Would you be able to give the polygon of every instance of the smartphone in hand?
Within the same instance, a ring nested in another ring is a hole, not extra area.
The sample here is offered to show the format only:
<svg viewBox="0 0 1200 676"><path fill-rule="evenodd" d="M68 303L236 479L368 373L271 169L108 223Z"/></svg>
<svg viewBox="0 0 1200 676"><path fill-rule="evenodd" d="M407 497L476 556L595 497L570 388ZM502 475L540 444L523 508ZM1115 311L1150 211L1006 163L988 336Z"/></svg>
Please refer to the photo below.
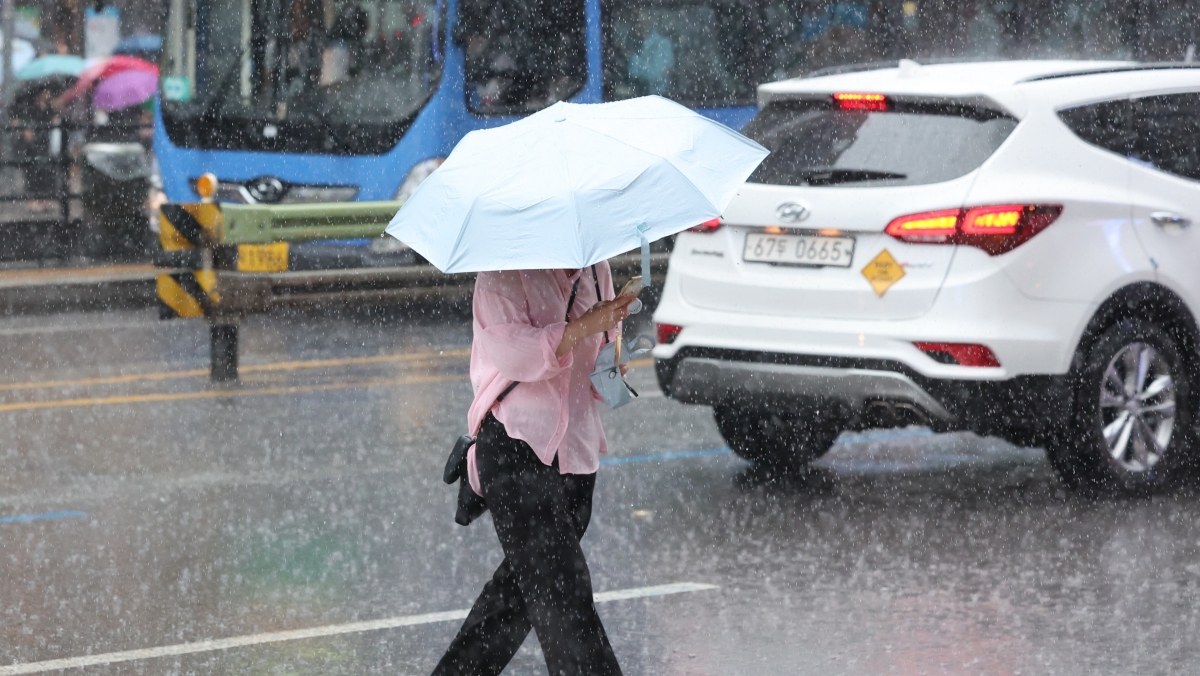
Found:
<svg viewBox="0 0 1200 676"><path fill-rule="evenodd" d="M638 275L631 278L621 289L617 296L618 298L627 295L638 296L643 287L642 276Z"/></svg>

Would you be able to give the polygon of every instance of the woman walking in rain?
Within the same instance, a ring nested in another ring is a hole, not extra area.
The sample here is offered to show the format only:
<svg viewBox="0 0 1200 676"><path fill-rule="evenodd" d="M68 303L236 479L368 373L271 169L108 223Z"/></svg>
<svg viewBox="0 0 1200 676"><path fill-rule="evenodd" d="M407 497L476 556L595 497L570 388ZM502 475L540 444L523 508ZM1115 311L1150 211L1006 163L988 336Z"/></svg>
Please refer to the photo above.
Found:
<svg viewBox="0 0 1200 676"><path fill-rule="evenodd" d="M617 338L640 286L651 281L651 242L717 217L768 151L749 139L678 104L657 96L599 104L558 103L506 126L470 132L399 210L386 231L445 273L479 272L475 289L471 375L475 397L468 414L469 429L478 436L460 438L442 476L447 483L460 482L458 523L466 524L482 509L471 503L486 500L505 557L434 672L435 676L499 674L532 630L537 633L551 676L615 676L621 672L593 604L590 576L579 542L588 525L599 454L607 448L596 407L598 398L613 408L628 403L633 393L616 370L629 356ZM608 258L640 248L642 273L615 299Z"/></svg>
<svg viewBox="0 0 1200 676"><path fill-rule="evenodd" d="M551 676L620 675L620 669L594 606L589 572L580 544L590 518L595 477L606 442L596 408L597 397L589 377L603 344L617 333L635 296L627 295L613 301L613 282L607 261L579 270L534 270L479 273L475 286L471 376L475 397L468 414L469 429L478 430L477 443L468 453L467 472L471 488L485 499L505 556L434 672L435 676L500 674L532 629L537 633Z"/></svg>

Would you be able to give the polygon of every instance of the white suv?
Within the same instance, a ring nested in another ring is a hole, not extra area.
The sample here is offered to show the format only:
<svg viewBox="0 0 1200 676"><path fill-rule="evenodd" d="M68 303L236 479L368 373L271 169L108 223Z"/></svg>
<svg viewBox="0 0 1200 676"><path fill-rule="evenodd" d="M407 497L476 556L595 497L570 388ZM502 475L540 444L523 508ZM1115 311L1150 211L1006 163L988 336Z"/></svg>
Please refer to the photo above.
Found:
<svg viewBox="0 0 1200 676"><path fill-rule="evenodd" d="M1045 448L1064 482L1081 489L1139 493L1173 484L1193 465L1200 447L1192 448L1200 372L1200 225L1200 98L1200 70L1184 64L1021 61L930 65L902 62L896 67L790 80L759 87L760 112L743 132L772 151L720 218L678 236L656 318L660 344L654 351L661 388L679 402L712 405L719 429L734 451L755 462L797 467L822 455L842 430L921 424L940 430L968 430Z"/></svg>

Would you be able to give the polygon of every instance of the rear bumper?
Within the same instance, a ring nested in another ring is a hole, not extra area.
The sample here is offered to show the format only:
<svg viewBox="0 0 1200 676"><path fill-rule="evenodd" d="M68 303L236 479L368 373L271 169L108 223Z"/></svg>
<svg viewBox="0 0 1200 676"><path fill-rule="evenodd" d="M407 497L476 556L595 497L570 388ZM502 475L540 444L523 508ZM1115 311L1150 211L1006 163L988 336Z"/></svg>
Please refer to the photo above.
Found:
<svg viewBox="0 0 1200 676"><path fill-rule="evenodd" d="M673 358L656 360L656 371L664 393L683 403L765 410L782 409L838 410L846 419L847 430L923 423L939 431L968 430L984 435L998 435L1020 443L1033 444L1046 432L1069 415L1071 408L1071 388L1068 376L1040 375L1018 376L1002 380L977 381L926 377L898 361L689 347L679 350Z"/></svg>
<svg viewBox="0 0 1200 676"><path fill-rule="evenodd" d="M716 405L739 400L748 404L784 399L809 400L813 402L835 400L852 410L860 411L877 402L899 403L913 407L944 423L955 423L956 417L905 374L882 370L726 361L706 358L685 358L678 363L671 386L671 396L684 403Z"/></svg>

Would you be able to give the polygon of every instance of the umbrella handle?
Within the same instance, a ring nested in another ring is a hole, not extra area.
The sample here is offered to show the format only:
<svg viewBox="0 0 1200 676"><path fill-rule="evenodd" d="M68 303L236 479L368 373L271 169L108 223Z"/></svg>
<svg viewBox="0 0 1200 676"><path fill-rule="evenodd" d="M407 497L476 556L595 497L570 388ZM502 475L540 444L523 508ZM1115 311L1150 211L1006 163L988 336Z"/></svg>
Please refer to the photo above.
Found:
<svg viewBox="0 0 1200 676"><path fill-rule="evenodd" d="M644 286L649 286L651 282L650 257L650 242L646 234L648 227L647 223L642 223L637 226L641 243L641 252L642 282Z"/></svg>

